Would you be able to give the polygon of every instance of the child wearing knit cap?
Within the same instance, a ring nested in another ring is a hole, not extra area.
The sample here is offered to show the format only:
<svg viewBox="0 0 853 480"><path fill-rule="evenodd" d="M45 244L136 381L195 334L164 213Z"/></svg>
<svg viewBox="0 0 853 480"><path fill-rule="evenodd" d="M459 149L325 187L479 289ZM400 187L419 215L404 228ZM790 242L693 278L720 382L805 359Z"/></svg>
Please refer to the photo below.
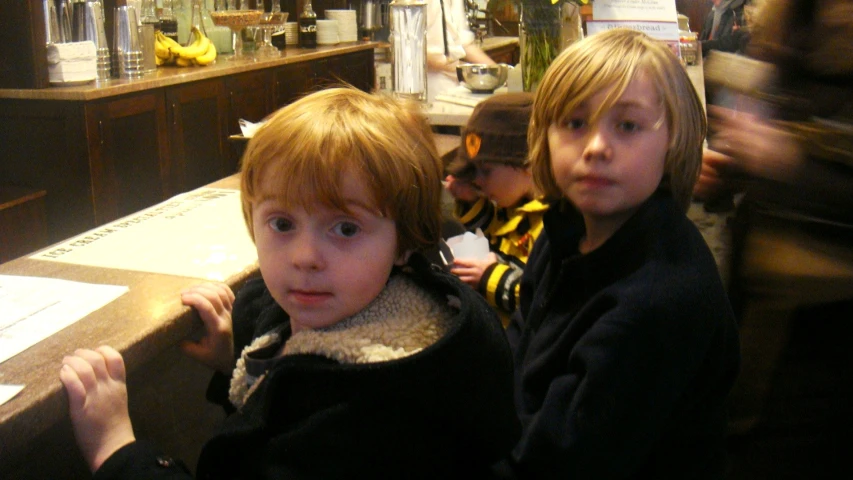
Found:
<svg viewBox="0 0 853 480"><path fill-rule="evenodd" d="M531 93L509 93L495 95L477 104L462 134L462 140L455 159L448 167L449 174L445 180L445 187L456 200L456 216L466 229L472 232L479 228L489 240L491 253L484 259L455 258L450 271L481 293L491 305L497 309L505 326L517 305L520 279L530 251L542 228L542 217L549 207L535 195L528 159L527 134L533 100Z"/></svg>

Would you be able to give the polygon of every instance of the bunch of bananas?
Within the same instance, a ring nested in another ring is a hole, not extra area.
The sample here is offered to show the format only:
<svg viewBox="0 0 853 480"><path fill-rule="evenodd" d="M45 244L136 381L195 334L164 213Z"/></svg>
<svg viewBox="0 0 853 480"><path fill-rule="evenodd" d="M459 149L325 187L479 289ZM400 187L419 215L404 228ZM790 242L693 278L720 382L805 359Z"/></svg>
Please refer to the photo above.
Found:
<svg viewBox="0 0 853 480"><path fill-rule="evenodd" d="M191 30L191 35L193 39L187 46L183 46L174 40L164 35L161 31L157 31L155 35L155 48L156 62L157 66L164 65L191 66L198 65L203 66L211 63L215 60L217 53L215 46L197 27L193 26Z"/></svg>

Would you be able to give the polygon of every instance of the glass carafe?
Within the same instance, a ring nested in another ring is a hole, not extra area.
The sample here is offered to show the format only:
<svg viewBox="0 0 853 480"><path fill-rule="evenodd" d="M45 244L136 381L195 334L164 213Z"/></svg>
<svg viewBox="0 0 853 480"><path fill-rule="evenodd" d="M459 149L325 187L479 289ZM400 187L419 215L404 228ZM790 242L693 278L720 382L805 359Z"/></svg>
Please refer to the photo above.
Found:
<svg viewBox="0 0 853 480"><path fill-rule="evenodd" d="M233 45L232 32L230 28L223 26L218 26L214 24L210 16L210 11L226 10L226 4L225 0L205 0L205 7L202 11L202 18L208 38L213 42L217 50L218 54L228 54L233 52Z"/></svg>

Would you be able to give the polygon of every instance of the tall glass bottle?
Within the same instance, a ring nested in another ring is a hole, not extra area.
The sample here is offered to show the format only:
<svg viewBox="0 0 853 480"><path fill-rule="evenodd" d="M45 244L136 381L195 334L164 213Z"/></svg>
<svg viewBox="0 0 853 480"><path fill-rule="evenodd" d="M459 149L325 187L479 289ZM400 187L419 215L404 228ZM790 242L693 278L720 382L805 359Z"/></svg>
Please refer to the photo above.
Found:
<svg viewBox="0 0 853 480"><path fill-rule="evenodd" d="M298 23L298 35L300 48L316 48L317 44L316 21L317 17L312 7L311 0L307 0L302 11L299 16Z"/></svg>
<svg viewBox="0 0 853 480"><path fill-rule="evenodd" d="M192 26L191 17L191 0L173 0L173 11L177 21L177 25L179 42L185 45L190 43L193 39L192 35L190 35L190 27Z"/></svg>
<svg viewBox="0 0 853 480"><path fill-rule="evenodd" d="M171 38L177 42L178 41L178 22L173 10L173 0L162 0L162 8L160 16L160 29L164 35Z"/></svg>

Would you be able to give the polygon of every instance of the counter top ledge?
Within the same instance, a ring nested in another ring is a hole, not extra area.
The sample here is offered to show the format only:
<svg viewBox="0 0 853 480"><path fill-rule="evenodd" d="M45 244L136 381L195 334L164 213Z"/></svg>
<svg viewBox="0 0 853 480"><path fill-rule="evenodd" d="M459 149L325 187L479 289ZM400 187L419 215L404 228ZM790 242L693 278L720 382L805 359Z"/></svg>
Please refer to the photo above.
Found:
<svg viewBox="0 0 853 480"><path fill-rule="evenodd" d="M280 57L255 60L252 56L245 60L229 60L227 55L217 59L215 64L202 67L178 67L174 66L158 67L156 71L140 79L111 79L101 84L94 82L83 86L53 87L42 89L0 89L0 99L47 100L70 101L89 101L191 82L265 69L289 64L309 61L376 48L381 44L371 41L359 41L331 46L321 46L315 49L289 48L284 49Z"/></svg>

